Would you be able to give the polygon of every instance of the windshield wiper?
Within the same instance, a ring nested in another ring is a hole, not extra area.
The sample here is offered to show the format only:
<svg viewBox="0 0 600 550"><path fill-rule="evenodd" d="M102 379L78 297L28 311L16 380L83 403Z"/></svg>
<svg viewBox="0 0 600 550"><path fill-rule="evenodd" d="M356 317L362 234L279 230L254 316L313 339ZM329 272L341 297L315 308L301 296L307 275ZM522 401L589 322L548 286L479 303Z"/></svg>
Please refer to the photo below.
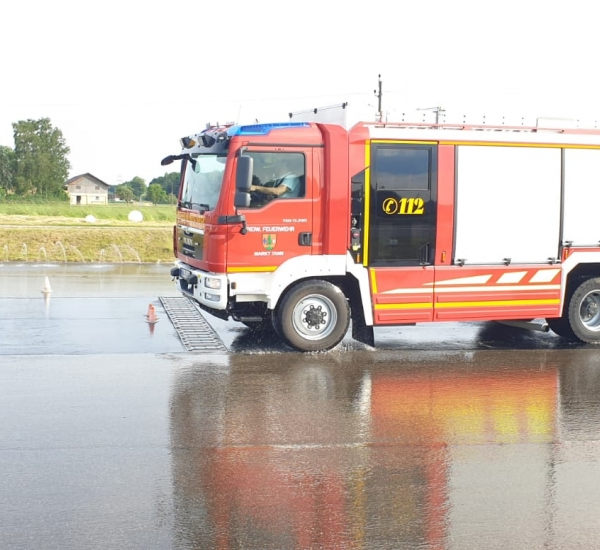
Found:
<svg viewBox="0 0 600 550"><path fill-rule="evenodd" d="M194 209L200 211L198 212L203 213L206 211L210 209L210 207L208 204L191 202L192 201L182 201L181 204L184 208Z"/></svg>

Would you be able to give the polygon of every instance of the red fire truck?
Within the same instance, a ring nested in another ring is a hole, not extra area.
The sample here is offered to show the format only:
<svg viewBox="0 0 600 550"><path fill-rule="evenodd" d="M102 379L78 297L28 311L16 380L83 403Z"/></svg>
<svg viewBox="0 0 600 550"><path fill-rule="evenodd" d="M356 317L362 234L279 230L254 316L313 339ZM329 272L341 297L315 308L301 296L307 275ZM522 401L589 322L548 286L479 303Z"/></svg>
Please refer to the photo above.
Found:
<svg viewBox="0 0 600 550"><path fill-rule="evenodd" d="M173 236L176 265L172 272L182 293L194 299L203 310L223 319L233 318L254 329L273 328L286 344L300 351L328 350L341 342L352 320L352 336L373 346L373 327L440 321L501 321L520 325L538 319L562 337L594 344L600 343L600 217L594 213L600 203L600 131L437 124L358 123L348 130L337 124L289 121L280 123L210 128L182 140L182 154L166 157L162 164L182 160L180 193Z"/></svg>

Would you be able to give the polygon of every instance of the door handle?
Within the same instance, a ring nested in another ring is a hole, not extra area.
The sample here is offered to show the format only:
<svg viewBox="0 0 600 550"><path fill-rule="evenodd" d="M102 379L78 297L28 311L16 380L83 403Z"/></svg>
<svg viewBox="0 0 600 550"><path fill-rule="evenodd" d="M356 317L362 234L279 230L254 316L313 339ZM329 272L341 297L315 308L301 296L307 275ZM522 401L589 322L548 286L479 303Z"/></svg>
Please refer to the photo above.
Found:
<svg viewBox="0 0 600 550"><path fill-rule="evenodd" d="M300 246L311 246L312 244L312 233L310 232L303 232L301 233L300 233L298 238L298 242Z"/></svg>
<svg viewBox="0 0 600 550"><path fill-rule="evenodd" d="M419 253L420 259L419 257L420 265L422 266L426 266L431 265L430 260L429 262L430 243L428 243L419 248Z"/></svg>

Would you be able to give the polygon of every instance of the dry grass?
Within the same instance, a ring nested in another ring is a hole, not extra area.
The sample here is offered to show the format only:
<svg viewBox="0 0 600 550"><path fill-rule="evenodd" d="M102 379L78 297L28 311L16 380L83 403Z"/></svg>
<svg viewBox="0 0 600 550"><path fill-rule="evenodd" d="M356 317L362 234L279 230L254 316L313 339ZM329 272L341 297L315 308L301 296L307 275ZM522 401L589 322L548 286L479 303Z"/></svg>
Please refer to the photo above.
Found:
<svg viewBox="0 0 600 550"><path fill-rule="evenodd" d="M39 262L168 262L173 261L172 242L172 229L175 222L175 206L158 206L114 204L102 206L73 206L62 203L28 204L11 203L0 203L0 261ZM128 221L128 216L132 209L142 211L144 221L139 223ZM96 217L94 223L87 223L84 218L89 215Z"/></svg>
<svg viewBox="0 0 600 550"><path fill-rule="evenodd" d="M141 226L137 224L127 227L93 227L87 226L56 227L46 223L42 226L0 227L0 261L57 262L149 262L153 263L174 260L172 249L172 224L157 226Z"/></svg>
<svg viewBox="0 0 600 550"><path fill-rule="evenodd" d="M24 224L37 220L53 220L52 225L83 223L87 215L95 216L97 224L101 224L121 222L127 223L129 213L133 210L139 210L143 215L144 221L152 223L156 222L160 223L175 222L176 206L159 205L112 203L108 205L70 205L66 203L60 203L52 202L35 204L25 203L6 203L0 202L0 224L6 224L9 219L23 220Z"/></svg>
<svg viewBox="0 0 600 550"><path fill-rule="evenodd" d="M66 227L76 226L83 227L99 226L104 227L108 226L131 227L139 226L141 224L126 220L106 218L97 218L93 224L87 222L82 218L66 217L62 216L26 215L0 215L0 226L31 227L65 226ZM151 220L144 220L142 223L144 227L160 227L171 226L175 223Z"/></svg>

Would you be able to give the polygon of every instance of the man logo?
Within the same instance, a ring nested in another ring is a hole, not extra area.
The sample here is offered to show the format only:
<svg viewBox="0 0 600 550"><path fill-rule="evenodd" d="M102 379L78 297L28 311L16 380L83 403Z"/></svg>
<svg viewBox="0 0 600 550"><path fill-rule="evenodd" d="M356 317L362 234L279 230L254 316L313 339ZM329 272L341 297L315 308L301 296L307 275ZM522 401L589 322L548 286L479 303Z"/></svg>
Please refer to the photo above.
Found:
<svg viewBox="0 0 600 550"><path fill-rule="evenodd" d="M274 249L276 244L277 236L276 234L263 234L262 240L263 246L265 250L270 251Z"/></svg>

